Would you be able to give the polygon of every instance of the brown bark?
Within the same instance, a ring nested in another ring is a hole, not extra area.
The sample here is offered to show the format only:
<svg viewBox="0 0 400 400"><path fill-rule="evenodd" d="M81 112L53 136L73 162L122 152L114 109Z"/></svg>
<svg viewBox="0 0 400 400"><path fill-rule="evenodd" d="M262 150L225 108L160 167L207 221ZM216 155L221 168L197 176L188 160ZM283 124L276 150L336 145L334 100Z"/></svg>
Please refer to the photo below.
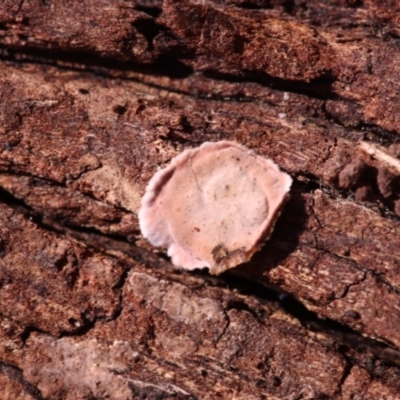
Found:
<svg viewBox="0 0 400 400"><path fill-rule="evenodd" d="M400 135L400 57L399 46L400 6L377 1L292 2L284 0L122 1L4 0L0 5L0 390L3 399L197 399L395 399L400 397ZM292 193L270 239L252 261L216 278L204 273L183 273L173 269L161 249L153 249L140 235L137 214L145 186L155 171L186 148L221 139L235 140L270 158L294 178Z"/></svg>

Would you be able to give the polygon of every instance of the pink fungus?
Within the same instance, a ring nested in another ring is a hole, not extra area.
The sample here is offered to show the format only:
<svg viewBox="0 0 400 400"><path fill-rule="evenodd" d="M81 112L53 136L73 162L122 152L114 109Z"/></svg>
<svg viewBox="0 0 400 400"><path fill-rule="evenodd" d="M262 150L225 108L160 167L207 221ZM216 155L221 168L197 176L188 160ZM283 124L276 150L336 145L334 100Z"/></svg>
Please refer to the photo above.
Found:
<svg viewBox="0 0 400 400"><path fill-rule="evenodd" d="M155 246L166 247L175 267L191 270L208 267L212 274L219 274L226 270L249 260L271 234L275 221L284 202L288 195L292 180L289 175L280 171L279 167L270 160L257 155L240 144L230 141L206 142L198 148L184 151L173 159L167 167L157 172L150 181L142 200L142 206L139 213L139 220L142 233Z"/></svg>

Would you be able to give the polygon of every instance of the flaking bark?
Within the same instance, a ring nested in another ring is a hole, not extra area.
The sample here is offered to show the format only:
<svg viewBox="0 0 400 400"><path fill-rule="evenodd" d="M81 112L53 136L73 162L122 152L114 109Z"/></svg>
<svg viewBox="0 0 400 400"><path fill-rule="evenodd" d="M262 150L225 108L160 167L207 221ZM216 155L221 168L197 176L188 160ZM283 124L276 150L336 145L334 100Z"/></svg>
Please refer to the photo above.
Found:
<svg viewBox="0 0 400 400"><path fill-rule="evenodd" d="M0 3L0 391L3 399L130 399L143 398L216 399L327 399L397 399L400 394L400 257L400 98L399 6L373 1L306 2L241 0L219 1L73 1L10 1ZM204 273L181 273L174 271L162 252L154 251L140 235L137 214L145 187L153 173L186 148L223 139L236 141L275 161L294 178L292 194L269 241L251 262L216 278Z"/></svg>

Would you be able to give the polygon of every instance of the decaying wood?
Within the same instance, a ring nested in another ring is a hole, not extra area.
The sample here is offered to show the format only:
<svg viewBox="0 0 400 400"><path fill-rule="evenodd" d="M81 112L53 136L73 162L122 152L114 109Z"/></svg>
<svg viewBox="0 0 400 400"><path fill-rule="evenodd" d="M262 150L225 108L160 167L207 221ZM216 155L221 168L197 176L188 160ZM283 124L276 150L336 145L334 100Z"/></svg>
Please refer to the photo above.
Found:
<svg viewBox="0 0 400 400"><path fill-rule="evenodd" d="M305 2L248 0L165 1L124 0L64 2L60 0L3 1L0 5L0 390L3 399L196 399L395 399L400 397L400 98L399 5L372 0L364 1ZM145 186L155 171L184 149L223 139L234 140L273 160L294 178L293 191L270 240L252 261L219 277L175 271L160 249L153 249L140 235L137 214Z"/></svg>

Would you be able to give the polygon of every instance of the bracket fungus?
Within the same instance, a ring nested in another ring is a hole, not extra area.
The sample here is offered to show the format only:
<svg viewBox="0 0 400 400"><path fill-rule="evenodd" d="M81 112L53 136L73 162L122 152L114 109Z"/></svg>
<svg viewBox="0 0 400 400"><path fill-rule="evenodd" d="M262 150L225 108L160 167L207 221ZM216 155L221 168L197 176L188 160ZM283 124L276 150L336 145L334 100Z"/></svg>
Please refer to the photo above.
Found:
<svg viewBox="0 0 400 400"><path fill-rule="evenodd" d="M139 216L140 227L143 235L155 246L166 247L174 265L179 268L190 270L208 267L211 274L219 274L226 270L249 260L271 234L275 221L284 202L288 195L292 181L289 175L281 171L277 165L270 160L256 154L245 147L233 141L205 142L199 148L186 150L171 160L169 165L155 174L150 181L143 196Z"/></svg>

